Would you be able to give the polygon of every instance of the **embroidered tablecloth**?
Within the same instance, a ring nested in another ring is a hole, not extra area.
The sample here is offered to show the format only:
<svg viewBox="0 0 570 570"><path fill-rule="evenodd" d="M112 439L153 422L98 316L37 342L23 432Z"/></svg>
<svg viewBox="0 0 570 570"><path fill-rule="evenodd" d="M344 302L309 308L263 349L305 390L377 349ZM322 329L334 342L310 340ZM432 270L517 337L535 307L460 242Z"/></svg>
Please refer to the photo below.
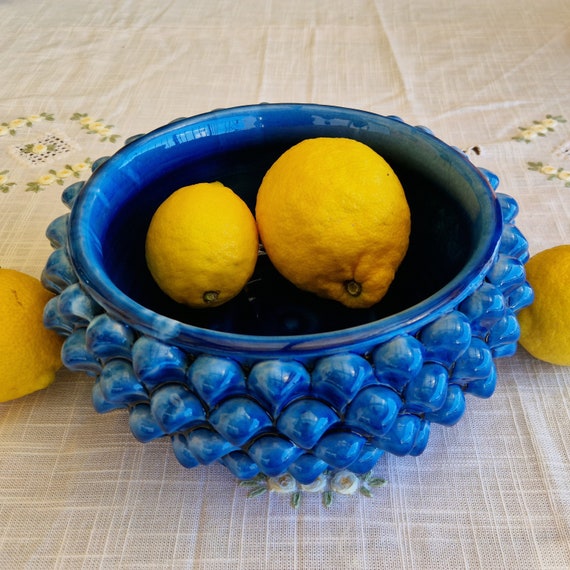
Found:
<svg viewBox="0 0 570 570"><path fill-rule="evenodd" d="M210 0L108 0L20 0L0 3L0 265L39 276L51 249L44 232L48 223L67 210L59 198L65 186L88 177L93 160L116 152L129 136L146 132L171 120L221 107L262 102L309 102L347 106L402 118L408 123L429 126L437 136L466 152L474 163L498 174L501 191L511 194L521 206L517 224L529 241L531 253L570 241L570 4L564 0L454 1L292 0L285 2ZM570 369L539 362L520 349L514 357L498 361L499 383L490 400L469 399L467 413L457 425L433 430L428 447L418 458L385 456L374 469L368 493L336 494L326 507L321 493L304 493L296 509L291 506L291 494L241 486L218 464L187 470L178 463L165 439L141 445L130 434L126 413L95 414L90 401L92 378L62 369L51 388L0 406L0 568L300 569L385 569L528 568L561 569L570 568Z"/></svg>

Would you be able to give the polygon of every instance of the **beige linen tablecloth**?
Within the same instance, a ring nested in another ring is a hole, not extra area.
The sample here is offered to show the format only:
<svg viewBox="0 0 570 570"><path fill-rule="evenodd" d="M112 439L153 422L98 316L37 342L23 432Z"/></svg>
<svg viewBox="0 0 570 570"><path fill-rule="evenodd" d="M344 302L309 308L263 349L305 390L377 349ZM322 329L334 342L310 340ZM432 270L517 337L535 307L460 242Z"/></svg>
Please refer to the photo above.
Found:
<svg viewBox="0 0 570 570"><path fill-rule="evenodd" d="M115 152L131 134L144 133L175 118L222 107L262 102L310 102L354 107L429 126L439 138L466 151L475 163L499 174L502 190L520 202L518 225L530 242L531 254L570 240L570 3L566 0L417 0L161 1L8 0L0 3L0 265L39 276L51 249L43 234L49 221L67 210L60 200L62 188L88 176L91 161ZM166 439L142 445L130 435L126 412L97 415L90 405L91 378L62 370L51 388L0 406L0 569L160 568L213 570L300 569L565 569L570 568L570 369L538 362L521 349L513 358L499 361L499 385L490 401L470 397L464 418L453 428L434 427L427 450L417 458L383 457L373 472L388 481L369 498L359 494L337 497L328 509L317 494L306 494L297 510L290 507L289 496L273 493L251 498L219 464L190 470L179 466Z"/></svg>

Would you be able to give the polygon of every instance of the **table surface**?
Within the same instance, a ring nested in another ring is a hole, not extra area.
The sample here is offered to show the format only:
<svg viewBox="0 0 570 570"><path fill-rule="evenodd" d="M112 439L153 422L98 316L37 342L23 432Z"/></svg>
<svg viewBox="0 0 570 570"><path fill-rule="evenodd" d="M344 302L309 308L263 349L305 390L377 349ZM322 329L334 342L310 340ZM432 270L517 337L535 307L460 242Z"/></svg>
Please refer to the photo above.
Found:
<svg viewBox="0 0 570 570"><path fill-rule="evenodd" d="M400 0L185 1L122 0L20 0L0 3L0 265L39 276L51 249L44 235L47 223L67 210L60 200L62 188L89 175L89 162L117 151L130 135L144 133L171 120L222 107L262 102L309 102L347 106L399 117L412 124L429 126L441 139L466 151L474 163L499 174L500 190L513 196L521 206L517 224L529 241L531 253L570 241L570 3L565 0ZM327 509L318 494L305 494L298 509L291 508L288 495L269 493L252 498L219 464L187 470L178 464L166 439L142 445L131 436L125 412L98 415L90 406L91 377L62 370L48 389L0 406L0 568L25 568L324 569L570 568L570 369L538 362L520 348L514 357L498 361L499 384L490 400L469 397L465 416L455 427L434 427L427 450L416 458L384 457L373 471L388 482L371 496L339 495Z"/></svg>

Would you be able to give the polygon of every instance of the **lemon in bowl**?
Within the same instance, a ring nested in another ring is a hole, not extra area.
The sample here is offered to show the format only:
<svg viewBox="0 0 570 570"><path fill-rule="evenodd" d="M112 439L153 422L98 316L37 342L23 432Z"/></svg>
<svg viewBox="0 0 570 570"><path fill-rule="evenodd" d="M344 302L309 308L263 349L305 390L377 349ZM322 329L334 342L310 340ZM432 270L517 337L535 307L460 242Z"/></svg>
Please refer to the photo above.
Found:
<svg viewBox="0 0 570 570"><path fill-rule="evenodd" d="M257 226L254 217L245 203L230 189L218 182L196 184L178 189L161 204L153 216L146 236L145 255L150 272L162 291L177 302L196 308L211 308L221 305L235 297L244 287L253 274L259 249Z"/></svg>
<svg viewBox="0 0 570 570"><path fill-rule="evenodd" d="M367 145L353 139L320 137L302 141L283 153L270 168L264 177L257 196L255 212L263 245L272 262L279 271L298 287L353 308L368 308L380 301L387 291L408 249L410 229L410 211L402 185L390 165Z"/></svg>

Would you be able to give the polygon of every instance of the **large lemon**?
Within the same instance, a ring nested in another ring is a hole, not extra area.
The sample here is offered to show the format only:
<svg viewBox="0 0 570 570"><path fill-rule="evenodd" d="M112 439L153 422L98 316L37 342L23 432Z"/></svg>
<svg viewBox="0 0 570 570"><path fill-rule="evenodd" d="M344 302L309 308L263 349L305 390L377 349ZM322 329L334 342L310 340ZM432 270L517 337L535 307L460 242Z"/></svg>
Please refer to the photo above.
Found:
<svg viewBox="0 0 570 570"><path fill-rule="evenodd" d="M302 141L284 152L266 173L257 195L256 214L261 240L270 259L279 272L298 287L323 297L339 301L348 307L365 308L375 304L385 295L408 248L410 228L410 212L402 185L390 165L370 147L355 140L343 138L316 138Z"/></svg>
<svg viewBox="0 0 570 570"><path fill-rule="evenodd" d="M150 272L161 289L174 300L194 308L218 306L230 300L240 292L253 273L258 255L259 242L256 224L253 215L243 200L229 188L218 182L195 184L178 189L161 204L153 215L146 237L146 258Z"/></svg>
<svg viewBox="0 0 570 570"><path fill-rule="evenodd" d="M518 317L521 330L520 343L531 355L538 359L551 363L561 365L570 365L570 244L549 248L534 255L526 265L527 279L534 291L535 298L531 305L521 310Z"/></svg>
<svg viewBox="0 0 570 570"><path fill-rule="evenodd" d="M16 270L3 268L0 272L0 402L16 399L46 387L54 381L56 372L62 365L60 354L63 339L54 332L45 328L43 324L43 311L46 303L53 295L44 288L38 279Z"/></svg>

